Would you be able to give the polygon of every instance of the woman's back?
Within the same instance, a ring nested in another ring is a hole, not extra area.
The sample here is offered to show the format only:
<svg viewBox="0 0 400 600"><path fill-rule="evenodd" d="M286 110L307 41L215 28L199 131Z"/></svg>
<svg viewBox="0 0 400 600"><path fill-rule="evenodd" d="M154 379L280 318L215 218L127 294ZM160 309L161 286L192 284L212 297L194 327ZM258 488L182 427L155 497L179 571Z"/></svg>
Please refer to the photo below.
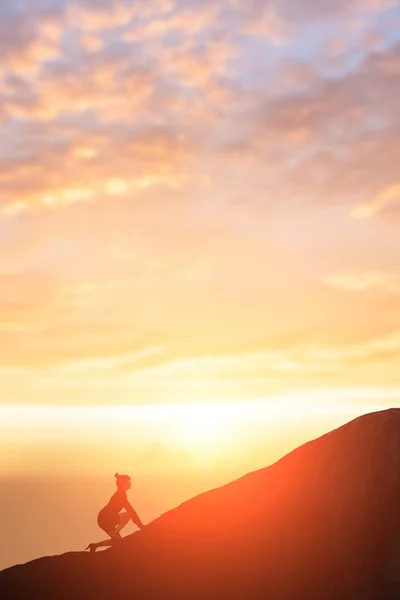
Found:
<svg viewBox="0 0 400 600"><path fill-rule="evenodd" d="M127 500L127 496L126 491L122 490L123 489L118 489L112 496L109 501L107 505L102 509L114 513L118 513L126 506Z"/></svg>

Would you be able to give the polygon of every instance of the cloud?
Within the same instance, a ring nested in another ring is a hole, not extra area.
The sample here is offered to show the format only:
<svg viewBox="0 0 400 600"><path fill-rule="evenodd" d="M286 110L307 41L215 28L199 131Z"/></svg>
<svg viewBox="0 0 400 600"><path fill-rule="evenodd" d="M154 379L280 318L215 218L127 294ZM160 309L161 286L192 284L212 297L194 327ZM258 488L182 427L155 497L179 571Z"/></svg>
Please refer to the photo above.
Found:
<svg viewBox="0 0 400 600"><path fill-rule="evenodd" d="M154 10L152 14L147 16L146 20L142 21L139 27L137 22L131 22L130 25L124 33L124 40L131 42L146 42L163 39L166 35L177 34L194 35L200 32L204 32L209 27L214 25L220 9L217 5L209 2L190 4L183 5L174 11L175 6L166 6L164 11L160 11Z"/></svg>
<svg viewBox="0 0 400 600"><path fill-rule="evenodd" d="M74 387L83 385L88 388L109 390L116 389L126 393L140 392L141 402L145 397L150 402L163 402L219 400L238 398L269 396L289 389L308 389L313 386L339 386L345 383L366 387L366 380L388 388L397 381L389 375L398 366L400 359L400 337L397 332L389 336L375 338L352 344L325 345L305 343L292 347L234 354L200 354L190 356L186 353L171 359L166 355L154 356L154 360L149 364L134 362L133 367L120 356L120 365L109 372L91 368L66 372L62 366L55 365L41 370L41 380ZM329 392L332 396L335 390L331 387Z"/></svg>
<svg viewBox="0 0 400 600"><path fill-rule="evenodd" d="M148 4L144 12L137 2L110 1L97 3L67 2L34 3L15 11L7 1L6 18L2 19L19 40L18 46L7 36L4 42L7 55L26 62L27 69L8 61L1 83L0 106L3 133L11 142L0 157L1 204L7 213L16 213L31 208L57 206L100 199L108 195L134 195L138 188L156 186L180 186L190 180L197 186L209 169L208 159L213 157L215 166L224 151L220 181L238 159L264 185L278 198L299 196L325 202L349 199L369 215L392 203L392 190L397 184L398 134L393 126L400 118L394 92L398 83L399 46L372 55L340 77L328 80L322 69L308 60L294 60L288 55L282 61L270 50L270 43L296 44L295 28L305 21L360 10L383 10L387 4L333 1L322 4L314 2L294 3L224 2L220 7L210 2ZM257 52L263 77L248 68L259 43L266 52ZM282 76L277 86L273 74L276 68ZM380 163L373 171L371 165L378 155ZM268 164L261 178L261 164ZM214 180L214 173L207 172L208 180ZM250 33L258 39L248 39Z"/></svg>
<svg viewBox="0 0 400 600"><path fill-rule="evenodd" d="M391 367L394 362L398 362L400 358L400 333L396 331L392 334L374 339L348 347L335 352L342 362L351 366L353 362L369 364L378 363L386 364L388 360Z"/></svg>
<svg viewBox="0 0 400 600"><path fill-rule="evenodd" d="M146 363L148 359L162 355L165 351L164 346L152 346L154 347L144 348L131 353L126 353L118 355L95 356L77 361L68 362L57 366L57 373L64 374L70 373L71 375L76 374L83 373L87 375L97 371L105 372L110 371L118 371L122 369L140 369L142 365Z"/></svg>
<svg viewBox="0 0 400 600"><path fill-rule="evenodd" d="M239 378L244 376L271 375L284 372L289 373L303 372L312 373L337 371L347 365L352 361L368 361L381 360L383 352L387 356L391 354L398 359L400 355L400 334L397 332L391 335L358 343L333 346L303 344L289 348L243 354L215 356L202 356L169 362L158 367L152 367L148 370L155 376L176 377L189 377L195 373L199 379L209 376L220 377Z"/></svg>
<svg viewBox="0 0 400 600"><path fill-rule="evenodd" d="M20 74L27 74L34 75L40 66L41 62L58 56L61 50L62 22L64 10L63 3L56 0L41 3L36 1L16 3L9 0L4 0L0 14L0 54L2 62L2 72L14 71Z"/></svg>
<svg viewBox="0 0 400 600"><path fill-rule="evenodd" d="M141 131L133 127L130 132L127 126L122 136L107 136L107 126L86 135L71 128L71 133L63 136L57 144L57 133L53 133L53 128L57 132L57 122L38 124L31 121L29 125L25 122L22 128L16 123L10 126L11 143L9 149L9 158L0 165L0 178L2 185L0 204L7 213L24 208L52 207L111 196L126 195L138 189L159 185L180 187L187 172L190 155L190 144L181 136L168 128L148 127ZM26 149L19 144L24 138L27 143L30 127L32 140Z"/></svg>
<svg viewBox="0 0 400 600"><path fill-rule="evenodd" d="M375 291L387 293L400 293L400 275L393 273L387 273L376 271L368 271L359 273L348 273L329 276L324 278L323 283L328 286L341 290L352 292L356 292Z"/></svg>
<svg viewBox="0 0 400 600"><path fill-rule="evenodd" d="M9 330L13 329L15 321L19 324L26 322L36 321L39 317L45 315L49 317L52 309L56 307L63 294L63 287L60 281L56 277L30 273L2 273L0 276L0 309L1 315L0 328Z"/></svg>
<svg viewBox="0 0 400 600"><path fill-rule="evenodd" d="M397 199L398 174L397 159L400 149L400 137L398 131L400 112L395 93L400 81L400 45L386 51L372 54L359 67L341 78L329 79L324 77L314 78L307 72L303 89L279 95L277 99L272 98L269 91L241 115L246 124L242 138L235 141L236 153L239 163L246 156L253 156L255 170L264 162L264 183L276 199L291 201L298 199L323 205L346 203L352 211L355 206L362 206L365 215L383 210ZM304 76L300 70L295 74L299 83Z"/></svg>
<svg viewBox="0 0 400 600"><path fill-rule="evenodd" d="M212 22L217 10L210 3L168 15L174 5L165 2L164 8L154 4L146 16L148 28L136 25L136 30L143 38L139 52L136 40L124 41L119 37L107 37L107 31L131 26L129 17L135 14L136 4L118 2L80 5L69 2L66 11L61 11L49 21L40 22L42 11L35 13L38 22L33 29L21 60L31 61L28 71L8 61L2 80L3 86L0 95L0 115L2 119L2 132L11 142L0 157L1 205L6 213L14 214L30 208L49 207L97 199L109 195L133 195L138 188L157 186L179 187L190 172L188 160L196 156L200 119L194 121L193 106L204 106L201 95L218 95L217 78L223 74L232 51L224 41L212 38L211 32L205 42L189 38L174 44L165 43L165 37L176 31L197 33ZM146 44L153 35L156 15L164 27L154 53L147 50ZM185 101L187 87L196 88L198 96L193 103ZM77 19L77 10L87 26L76 29L73 24ZM17 23L28 21L28 13L23 12L15 17ZM43 45L41 52L33 53L33 44ZM69 39L65 34L65 27L71 27ZM51 51L45 44L47 40L53 44Z"/></svg>
<svg viewBox="0 0 400 600"><path fill-rule="evenodd" d="M393 204L400 202L400 183L394 183L378 193L378 194L367 203L355 208L353 212L353 215L358 218L368 218L380 213Z"/></svg>
<svg viewBox="0 0 400 600"><path fill-rule="evenodd" d="M73 1L67 4L66 17L66 24L70 27L76 27L86 32L93 33L103 32L112 29L120 28L128 25L133 18L138 15L138 11L134 4L116 0L109 0L105 2L98 3Z"/></svg>
<svg viewBox="0 0 400 600"><path fill-rule="evenodd" d="M278 46L283 45L290 41L292 32L288 22L281 17L277 6L273 4L270 4L265 6L261 14L258 15L252 14L245 30L247 34L261 37L267 39L269 42Z"/></svg>
<svg viewBox="0 0 400 600"><path fill-rule="evenodd" d="M274 13L278 16L280 20L284 20L288 25L295 26L322 22L328 20L343 19L347 19L352 15L356 15L365 12L379 12L389 9L395 5L395 0L325 0L323 3L318 0L303 0L301 3L296 0L272 0L269 2L261 2L258 0L248 0L245 4L238 0L232 0L232 3L246 15L254 21L258 20L262 20L265 15Z"/></svg>

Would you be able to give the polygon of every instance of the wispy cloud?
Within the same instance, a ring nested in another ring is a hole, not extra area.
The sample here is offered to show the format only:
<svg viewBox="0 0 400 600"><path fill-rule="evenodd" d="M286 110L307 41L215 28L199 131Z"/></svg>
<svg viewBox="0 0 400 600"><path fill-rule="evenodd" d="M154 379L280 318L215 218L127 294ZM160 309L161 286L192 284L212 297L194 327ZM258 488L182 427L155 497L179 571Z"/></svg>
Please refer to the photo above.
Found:
<svg viewBox="0 0 400 600"><path fill-rule="evenodd" d="M165 352L164 346L153 346L155 347L144 348L131 353L127 353L119 355L96 356L79 360L69 362L56 366L57 373L61 374L68 373L72 374L84 373L87 377L95 371L110 372L116 372L123 369L129 369L130 370L141 367L141 363L143 363L149 358L162 356Z"/></svg>
<svg viewBox="0 0 400 600"><path fill-rule="evenodd" d="M328 286L339 289L352 292L358 292L373 291L393 293L400 293L400 275L396 273L387 273L376 271L368 271L357 273L346 273L329 276L324 278L323 283Z"/></svg>
<svg viewBox="0 0 400 600"><path fill-rule="evenodd" d="M394 183L381 191L367 203L355 208L353 212L354 216L358 218L366 218L371 217L383 211L388 207L400 203L400 183Z"/></svg>

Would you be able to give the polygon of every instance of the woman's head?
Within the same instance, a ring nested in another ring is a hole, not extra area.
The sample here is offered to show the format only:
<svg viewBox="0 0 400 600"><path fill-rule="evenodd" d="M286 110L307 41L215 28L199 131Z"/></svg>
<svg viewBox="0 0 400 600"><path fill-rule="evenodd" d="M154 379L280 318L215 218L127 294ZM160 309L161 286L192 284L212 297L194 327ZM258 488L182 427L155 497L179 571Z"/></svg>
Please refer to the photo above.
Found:
<svg viewBox="0 0 400 600"><path fill-rule="evenodd" d="M131 488L131 478L127 475L121 475L117 473L115 473L116 483L117 487L125 491Z"/></svg>

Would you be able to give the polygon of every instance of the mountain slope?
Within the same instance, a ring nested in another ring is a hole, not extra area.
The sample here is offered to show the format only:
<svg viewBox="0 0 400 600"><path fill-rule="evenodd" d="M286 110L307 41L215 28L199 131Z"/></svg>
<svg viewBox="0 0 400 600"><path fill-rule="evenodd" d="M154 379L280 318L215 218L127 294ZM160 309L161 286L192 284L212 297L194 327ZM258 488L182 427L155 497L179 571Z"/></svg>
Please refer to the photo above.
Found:
<svg viewBox="0 0 400 600"><path fill-rule="evenodd" d="M244 598L346 600L400 598L398 583L398 535L400 523L400 408L362 417L297 449L272 466L250 474L221 488L202 494L155 520L143 530L125 538L119 548L94 554L74 553L41 559L0 572L0 598L66 599L95 598L102 600L122 597L139 599L178 598Z"/></svg>

